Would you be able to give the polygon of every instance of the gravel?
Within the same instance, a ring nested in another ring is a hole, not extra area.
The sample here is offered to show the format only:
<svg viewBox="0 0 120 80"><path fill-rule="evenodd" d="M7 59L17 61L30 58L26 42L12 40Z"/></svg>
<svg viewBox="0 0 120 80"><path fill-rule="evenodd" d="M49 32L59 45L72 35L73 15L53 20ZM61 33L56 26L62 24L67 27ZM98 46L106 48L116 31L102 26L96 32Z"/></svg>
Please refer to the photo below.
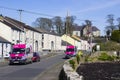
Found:
<svg viewBox="0 0 120 80"><path fill-rule="evenodd" d="M89 63L84 63L80 64L80 65L77 70L78 74L83 76L84 80L120 80L120 61L115 61L117 62L103 62Z"/></svg>

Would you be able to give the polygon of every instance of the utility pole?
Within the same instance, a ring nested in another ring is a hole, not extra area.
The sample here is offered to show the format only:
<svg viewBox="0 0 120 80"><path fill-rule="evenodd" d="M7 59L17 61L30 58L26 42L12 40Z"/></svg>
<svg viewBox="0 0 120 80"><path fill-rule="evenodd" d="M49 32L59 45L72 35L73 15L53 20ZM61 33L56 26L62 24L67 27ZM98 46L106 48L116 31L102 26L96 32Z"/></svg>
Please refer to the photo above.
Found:
<svg viewBox="0 0 120 80"><path fill-rule="evenodd" d="M89 26L87 26L91 28L87 28L91 30L89 30L90 34L89 36L90 40L90 50L92 53L92 34L93 36L92 27L92 23L89 19Z"/></svg>
<svg viewBox="0 0 120 80"><path fill-rule="evenodd" d="M22 16L22 12L25 11L21 9L17 10L19 11L20 22L23 22L21 20Z"/></svg>
<svg viewBox="0 0 120 80"><path fill-rule="evenodd" d="M24 10L19 9L18 11L19 11L20 22L22 22L21 19L22 18L21 15ZM21 38L20 40L21 36L21 32L19 32L19 43L21 42ZM20 27L21 27L21 26L20 25Z"/></svg>
<svg viewBox="0 0 120 80"><path fill-rule="evenodd" d="M88 41L90 45L89 49L91 53L92 51L92 22L89 20L85 20L87 27L87 33Z"/></svg>
<svg viewBox="0 0 120 80"><path fill-rule="evenodd" d="M69 22L68 17L69 15L67 10L67 12L66 23L65 22L66 32L66 48L67 46L67 41L68 31L67 33L68 29L68 20Z"/></svg>

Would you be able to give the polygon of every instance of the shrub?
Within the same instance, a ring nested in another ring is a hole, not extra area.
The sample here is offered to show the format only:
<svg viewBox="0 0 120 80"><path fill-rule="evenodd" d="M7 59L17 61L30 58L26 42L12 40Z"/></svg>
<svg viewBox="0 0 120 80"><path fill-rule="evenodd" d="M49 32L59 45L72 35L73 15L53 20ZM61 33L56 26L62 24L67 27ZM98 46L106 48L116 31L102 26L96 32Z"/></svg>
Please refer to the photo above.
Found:
<svg viewBox="0 0 120 80"><path fill-rule="evenodd" d="M75 60L71 59L73 60L69 60L69 62L73 69L75 69Z"/></svg>
<svg viewBox="0 0 120 80"><path fill-rule="evenodd" d="M89 56L87 54L85 57L85 62L88 62L89 60Z"/></svg>
<svg viewBox="0 0 120 80"><path fill-rule="evenodd" d="M113 41L120 42L120 30L114 30L112 33L111 38Z"/></svg>
<svg viewBox="0 0 120 80"><path fill-rule="evenodd" d="M80 55L78 54L76 56L77 62L79 65L80 59Z"/></svg>
<svg viewBox="0 0 120 80"><path fill-rule="evenodd" d="M99 45L100 45L100 50L103 51L115 51L120 50L120 46L117 42L109 41L108 42L96 44Z"/></svg>
<svg viewBox="0 0 120 80"><path fill-rule="evenodd" d="M111 56L106 53L101 53L101 54L98 58L98 60L107 61L113 61L114 59L115 58Z"/></svg>

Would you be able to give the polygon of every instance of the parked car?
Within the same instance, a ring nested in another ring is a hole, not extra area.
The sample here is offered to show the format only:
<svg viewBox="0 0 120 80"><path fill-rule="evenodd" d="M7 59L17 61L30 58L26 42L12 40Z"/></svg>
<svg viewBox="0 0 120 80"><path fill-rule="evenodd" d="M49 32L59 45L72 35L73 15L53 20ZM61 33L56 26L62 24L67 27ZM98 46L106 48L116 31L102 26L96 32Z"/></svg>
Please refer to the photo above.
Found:
<svg viewBox="0 0 120 80"><path fill-rule="evenodd" d="M32 60L33 62L37 62L40 61L40 54L38 52L34 52L33 55Z"/></svg>

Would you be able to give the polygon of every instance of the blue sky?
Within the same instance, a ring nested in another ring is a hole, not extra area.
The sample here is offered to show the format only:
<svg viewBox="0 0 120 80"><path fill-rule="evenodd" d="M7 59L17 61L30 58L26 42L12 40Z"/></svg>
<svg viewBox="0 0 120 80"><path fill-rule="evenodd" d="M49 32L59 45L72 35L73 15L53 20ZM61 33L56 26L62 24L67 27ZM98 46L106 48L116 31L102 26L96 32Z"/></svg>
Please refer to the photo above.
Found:
<svg viewBox="0 0 120 80"><path fill-rule="evenodd" d="M83 22L84 24L84 20L88 19L93 21L93 25L97 27L101 30L101 35L103 35L105 34L104 29L105 31L105 26L107 25L106 20L107 15L110 14L114 14L114 18L116 19L116 18L120 17L120 0L0 0L0 6L2 6L10 8L19 9L35 12L46 14L50 15L57 16L65 17L67 14L67 10L69 13L69 15L73 15L77 17L77 20L75 21L77 24L82 25ZM32 25L32 21L33 23L38 17L42 17L53 18L51 17L39 15L31 14L28 13L22 12L22 21L27 24ZM5 9L0 7L0 14L3 14L3 16L7 16L18 20L20 19L19 14L19 12L17 11Z"/></svg>

